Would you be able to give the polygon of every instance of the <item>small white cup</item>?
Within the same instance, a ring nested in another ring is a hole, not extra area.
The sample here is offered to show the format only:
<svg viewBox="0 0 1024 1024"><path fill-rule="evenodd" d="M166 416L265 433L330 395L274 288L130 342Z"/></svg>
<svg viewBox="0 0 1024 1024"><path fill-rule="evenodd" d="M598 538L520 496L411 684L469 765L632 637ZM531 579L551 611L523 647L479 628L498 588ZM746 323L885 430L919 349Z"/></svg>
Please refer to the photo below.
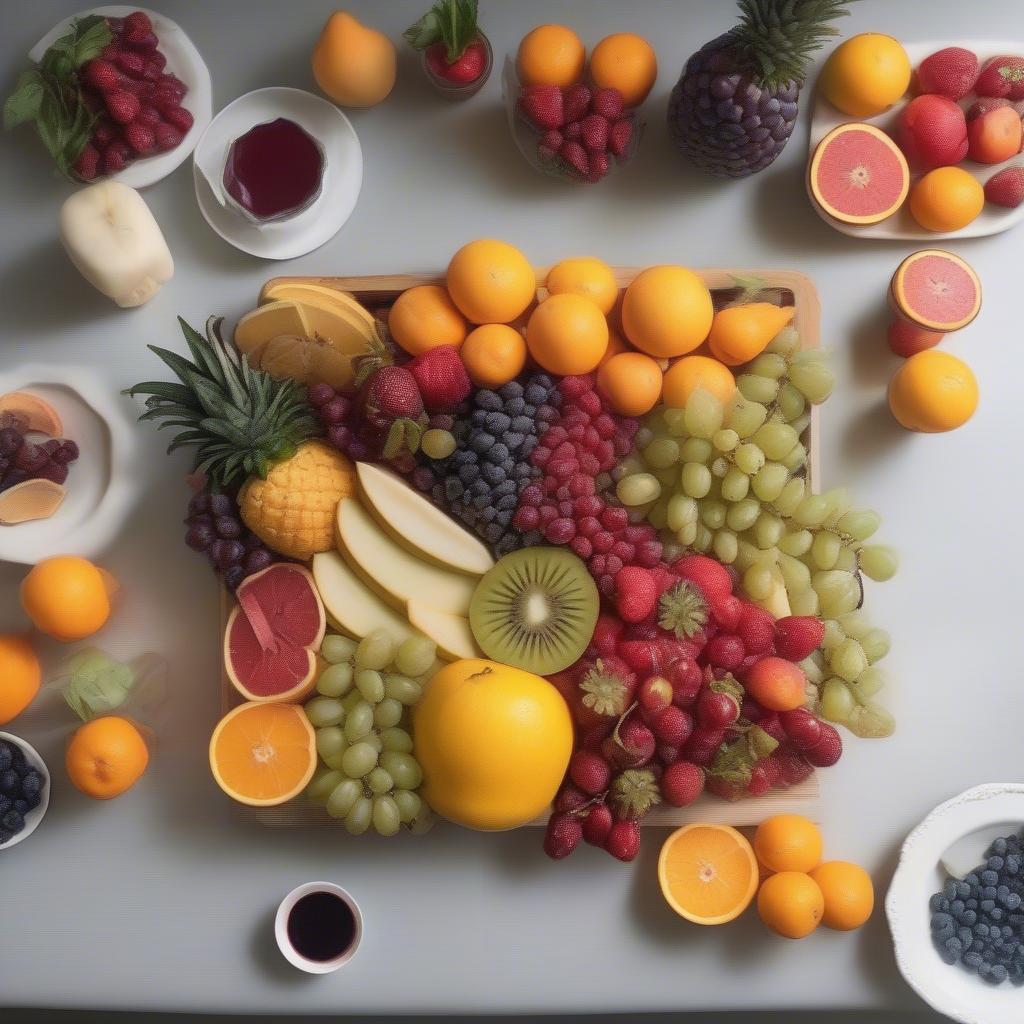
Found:
<svg viewBox="0 0 1024 1024"><path fill-rule="evenodd" d="M363 934L363 920L358 904L346 890L336 884L324 881L316 881L303 884L295 888L282 900L275 917L275 939L282 954L294 967L311 974L325 974L334 972L349 962L355 954L361 942ZM299 953L290 940L287 927L290 914L297 902L304 897L317 892L324 892L336 896L346 904L353 914L355 931L352 941L347 950L334 959L325 961L312 960Z"/></svg>

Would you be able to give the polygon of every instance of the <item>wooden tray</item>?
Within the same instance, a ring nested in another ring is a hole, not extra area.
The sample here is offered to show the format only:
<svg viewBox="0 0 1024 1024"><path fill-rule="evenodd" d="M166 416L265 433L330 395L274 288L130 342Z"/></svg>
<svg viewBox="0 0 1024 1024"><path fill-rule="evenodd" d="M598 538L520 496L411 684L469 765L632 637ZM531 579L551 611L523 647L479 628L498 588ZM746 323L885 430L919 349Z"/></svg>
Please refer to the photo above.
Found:
<svg viewBox="0 0 1024 1024"><path fill-rule="evenodd" d="M799 813L816 820L820 812L818 779L816 772L807 781L784 790L773 790L763 797L731 803L706 794L687 808L658 807L643 819L644 826L672 827L692 821L730 824L735 826L754 825L769 816L783 812ZM794 325L799 332L803 349L820 346L820 304L816 288L807 276L796 271L747 269L702 269L696 271L710 288L717 308L732 300L739 292L735 277L762 279L767 288L777 290L779 305L795 307ZM403 291L420 284L443 284L443 276L435 274L409 274L348 277L278 277L266 284L291 283L317 284L352 294L373 312L382 312ZM272 808L250 808L235 803L238 813L267 826L338 825L324 810L300 799ZM807 478L812 490L817 490L820 474L818 407L812 407L811 421L804 440L808 450ZM221 681L222 711L227 711L242 701L223 671ZM621 288L629 284L643 267L617 267L612 269ZM234 600L224 591L221 603L221 626L222 632ZM536 268L539 295L545 294L542 285L549 267ZM536 826L546 825L546 815L529 824Z"/></svg>

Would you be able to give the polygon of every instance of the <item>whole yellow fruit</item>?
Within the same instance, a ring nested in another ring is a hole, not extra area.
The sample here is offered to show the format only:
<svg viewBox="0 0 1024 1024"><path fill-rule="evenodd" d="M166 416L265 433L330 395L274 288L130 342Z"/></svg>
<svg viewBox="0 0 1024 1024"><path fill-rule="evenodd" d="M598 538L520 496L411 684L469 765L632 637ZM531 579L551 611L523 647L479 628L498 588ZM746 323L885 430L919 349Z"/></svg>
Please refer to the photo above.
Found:
<svg viewBox="0 0 1024 1024"><path fill-rule="evenodd" d="M919 179L911 189L909 199L911 213L916 221L927 230L944 233L958 230L970 224L981 212L985 203L984 188L972 174L960 167L944 166L932 170Z"/></svg>
<svg viewBox="0 0 1024 1024"><path fill-rule="evenodd" d="M757 898L758 913L764 923L778 934L791 939L799 939L808 935L817 928L824 914L824 897L818 885L810 875L802 872L786 870L770 876L761 885Z"/></svg>
<svg viewBox="0 0 1024 1024"><path fill-rule="evenodd" d="M394 45L383 33L363 25L346 11L336 11L327 20L312 54L312 70L318 87L338 105L352 107L368 107L379 103L389 95L396 81L397 57Z"/></svg>
<svg viewBox="0 0 1024 1024"><path fill-rule="evenodd" d="M37 629L62 642L74 642L95 634L106 622L111 612L109 580L97 566L80 556L61 555L50 557L36 564L21 583L20 594L23 607Z"/></svg>
<svg viewBox="0 0 1024 1024"><path fill-rule="evenodd" d="M979 397L978 386L973 372L963 361L948 353L933 348L914 354L903 363L890 382L888 397L891 410L898 422L907 429L928 433L949 431L958 428L969 420L977 408Z"/></svg>
<svg viewBox="0 0 1024 1024"><path fill-rule="evenodd" d="M860 927L870 918L874 905L874 892L871 878L863 868L853 863L841 861L830 861L820 865L809 874L822 891L824 902L824 911L822 923L835 930L852 930Z"/></svg>
<svg viewBox="0 0 1024 1024"><path fill-rule="evenodd" d="M610 314L618 297L618 286L612 270L603 260L589 257L564 259L549 270L545 283L550 295L569 292L577 294L594 302L606 316Z"/></svg>
<svg viewBox="0 0 1024 1024"><path fill-rule="evenodd" d="M834 106L847 115L860 118L872 117L885 111L905 94L910 84L912 72L911 63L902 45L894 37L876 33L863 33L844 41L830 55L821 74L820 87L825 98Z"/></svg>
<svg viewBox="0 0 1024 1024"><path fill-rule="evenodd" d="M689 353L705 341L711 328L714 311L709 289L696 273L680 266L664 265L645 269L627 286L622 303L622 325L628 340L639 349L656 358L669 358Z"/></svg>
<svg viewBox="0 0 1024 1024"><path fill-rule="evenodd" d="M423 770L423 796L434 811L455 822L471 828L492 831L516 828L534 819L548 807L564 777L573 747L573 726L566 703L555 687L538 675L482 659L466 659L449 664L433 676L414 712L415 754Z"/></svg>

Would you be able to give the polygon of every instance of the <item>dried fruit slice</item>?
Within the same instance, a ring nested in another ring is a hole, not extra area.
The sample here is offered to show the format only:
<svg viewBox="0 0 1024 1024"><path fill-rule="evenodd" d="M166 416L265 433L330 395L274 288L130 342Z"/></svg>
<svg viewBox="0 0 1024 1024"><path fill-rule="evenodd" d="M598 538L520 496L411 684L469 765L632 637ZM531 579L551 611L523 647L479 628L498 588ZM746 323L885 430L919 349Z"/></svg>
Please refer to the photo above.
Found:
<svg viewBox="0 0 1024 1024"><path fill-rule="evenodd" d="M919 328L930 331L947 333L961 329L974 320L981 308L981 285L978 276L963 259L947 251L936 249L926 249L911 254L899 266L893 276L890 287L891 302L897 312Z"/></svg>
<svg viewBox="0 0 1024 1024"><path fill-rule="evenodd" d="M325 611L310 573L302 567L280 562L244 580L236 592L238 606L231 611L225 631L224 652L226 671L233 685L248 700L258 702L293 702L302 700L311 691L316 675L316 655L325 631Z"/></svg>
<svg viewBox="0 0 1024 1024"><path fill-rule="evenodd" d="M872 124L843 124L830 131L816 147L809 167L809 189L815 202L829 216L844 223L857 224L873 224L882 221L897 211L906 199L910 183L909 168L905 157L892 139Z"/></svg>
<svg viewBox="0 0 1024 1024"><path fill-rule="evenodd" d="M13 486L0 493L0 524L11 525L24 522L49 518L57 511L67 494L63 486L47 479L34 478Z"/></svg>
<svg viewBox="0 0 1024 1024"><path fill-rule="evenodd" d="M210 742L209 754L212 773L219 786L236 801L253 806L272 806L286 802L301 793L313 775L316 764L315 734L301 706L292 704L245 703L229 712L216 727Z"/></svg>
<svg viewBox="0 0 1024 1024"><path fill-rule="evenodd" d="M0 396L0 415L8 413L25 422L27 430L43 433L50 437L61 437L63 433L63 426L58 413L49 403L35 395L22 391L15 391Z"/></svg>

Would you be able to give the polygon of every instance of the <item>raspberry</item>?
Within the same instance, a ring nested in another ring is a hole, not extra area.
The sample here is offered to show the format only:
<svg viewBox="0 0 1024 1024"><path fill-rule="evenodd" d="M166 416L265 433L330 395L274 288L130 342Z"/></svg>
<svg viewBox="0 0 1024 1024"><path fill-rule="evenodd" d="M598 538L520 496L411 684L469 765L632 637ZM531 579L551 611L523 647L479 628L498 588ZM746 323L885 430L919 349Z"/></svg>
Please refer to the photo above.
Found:
<svg viewBox="0 0 1024 1024"><path fill-rule="evenodd" d="M708 663L715 667L730 671L737 670L744 659L745 653L744 646L739 637L731 634L718 634L709 641L704 650L704 656Z"/></svg>
<svg viewBox="0 0 1024 1024"><path fill-rule="evenodd" d="M611 769L607 762L597 754L584 750L576 752L572 757L569 764L568 775L571 781L582 791L592 797L608 789L611 779Z"/></svg>
<svg viewBox="0 0 1024 1024"><path fill-rule="evenodd" d="M591 845L600 846L604 845L614 824L611 811L604 803L592 805L581 818L581 830L584 841Z"/></svg>
<svg viewBox="0 0 1024 1024"><path fill-rule="evenodd" d="M699 587L708 601L717 601L732 595L732 579L728 571L722 564L707 556L695 554L682 557L672 567L673 571L682 578L691 581Z"/></svg>
<svg viewBox="0 0 1024 1024"><path fill-rule="evenodd" d="M602 526L607 530L611 531L625 529L628 525L628 514L625 508L618 506L609 506L602 512L600 517Z"/></svg>
<svg viewBox="0 0 1024 1024"><path fill-rule="evenodd" d="M761 656L773 653L775 640L775 620L768 611L750 603L744 603L738 624L735 628L747 655Z"/></svg>
<svg viewBox="0 0 1024 1024"><path fill-rule="evenodd" d="M787 737L794 746L801 750L808 750L816 746L822 738L821 721L805 708L796 709L779 713L779 720Z"/></svg>
<svg viewBox="0 0 1024 1024"><path fill-rule="evenodd" d="M687 806L695 801L703 791L705 783L705 774L703 769L692 762L681 760L668 766L664 771L659 782L661 793L666 803L678 807Z"/></svg>
<svg viewBox="0 0 1024 1024"><path fill-rule="evenodd" d="M537 528L540 522L540 516L537 508L529 506L523 506L517 509L512 521L514 526L518 529L525 532L530 531Z"/></svg>
<svg viewBox="0 0 1024 1024"><path fill-rule="evenodd" d="M640 832L639 823L635 821L616 821L612 825L605 842L604 847L610 854L619 860L624 862L633 861L639 852L640 842Z"/></svg>
<svg viewBox="0 0 1024 1024"><path fill-rule="evenodd" d="M604 554L610 551L614 543L613 535L606 530L602 530L597 533L591 538L595 551Z"/></svg>
<svg viewBox="0 0 1024 1024"><path fill-rule="evenodd" d="M585 561L590 558L593 552L593 548L590 540L582 536L574 536L569 543L570 550L580 558Z"/></svg>
<svg viewBox="0 0 1024 1024"><path fill-rule="evenodd" d="M776 654L780 657L793 662L798 662L806 658L820 646L824 635L824 624L814 616L789 616L777 620L775 624L776 636L775 640Z"/></svg>
<svg viewBox="0 0 1024 1024"><path fill-rule="evenodd" d="M556 860L565 858L573 852L582 837L581 825L577 817L562 813L556 813L550 817L545 833L543 848L548 856Z"/></svg>
<svg viewBox="0 0 1024 1024"><path fill-rule="evenodd" d="M834 764L840 759L843 747L841 738L837 730L830 724L826 722L818 722L821 733L819 740L815 745L803 751L804 756L809 763L816 767L828 767Z"/></svg>
<svg viewBox="0 0 1024 1024"><path fill-rule="evenodd" d="M566 544L575 536L576 530L575 525L571 519L565 518L557 518L545 527L544 533L545 537L550 543L559 545Z"/></svg>

